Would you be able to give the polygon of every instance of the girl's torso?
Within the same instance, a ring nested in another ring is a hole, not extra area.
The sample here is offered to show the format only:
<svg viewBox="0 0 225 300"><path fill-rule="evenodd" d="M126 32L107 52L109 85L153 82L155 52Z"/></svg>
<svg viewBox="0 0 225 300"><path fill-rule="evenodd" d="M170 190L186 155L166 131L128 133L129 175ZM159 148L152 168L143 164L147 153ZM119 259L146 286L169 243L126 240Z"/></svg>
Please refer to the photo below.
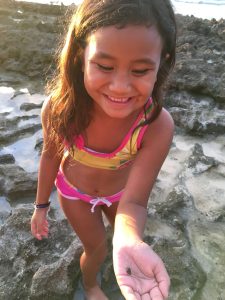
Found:
<svg viewBox="0 0 225 300"><path fill-rule="evenodd" d="M68 181L84 193L94 196L105 196L114 194L123 189L126 183L133 161L121 167L122 168L108 169L91 167L74 159L71 155L67 155L67 156L63 163L62 167L65 175ZM82 139L85 147L82 151L86 148L109 155L116 152L115 149L120 149L125 140L129 136L131 139L132 128L136 126L137 121L142 122L144 118L144 110L137 112L125 119L112 119L105 122L101 119L96 119L92 121L86 131L85 138L83 134ZM152 102L151 107L148 111L152 111ZM149 112L147 116L149 118Z"/></svg>

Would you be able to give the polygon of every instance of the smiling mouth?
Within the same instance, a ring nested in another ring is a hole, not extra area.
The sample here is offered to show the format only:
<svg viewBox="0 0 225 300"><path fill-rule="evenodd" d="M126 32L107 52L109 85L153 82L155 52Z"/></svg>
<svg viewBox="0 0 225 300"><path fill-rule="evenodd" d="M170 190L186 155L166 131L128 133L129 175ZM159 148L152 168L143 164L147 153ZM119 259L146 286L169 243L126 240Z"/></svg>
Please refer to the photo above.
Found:
<svg viewBox="0 0 225 300"><path fill-rule="evenodd" d="M128 97L124 98L126 97L121 98L117 98L106 95L106 96L111 102L124 104L125 103L129 102L130 99L131 101L131 97Z"/></svg>

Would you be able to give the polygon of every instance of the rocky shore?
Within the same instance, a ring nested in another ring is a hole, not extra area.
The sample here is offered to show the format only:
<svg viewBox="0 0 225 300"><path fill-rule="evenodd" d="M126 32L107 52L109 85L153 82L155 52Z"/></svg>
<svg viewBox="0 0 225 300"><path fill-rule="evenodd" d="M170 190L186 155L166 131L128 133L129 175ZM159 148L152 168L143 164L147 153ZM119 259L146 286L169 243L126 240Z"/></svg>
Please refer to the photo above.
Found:
<svg viewBox="0 0 225 300"><path fill-rule="evenodd" d="M225 21L205 20L177 15L179 34L178 38L176 67L170 79L165 105L172 115L176 124L176 132L171 149L156 182L149 201L148 212L149 216L145 233L145 239L164 260L171 278L171 291L169 300L225 300L225 245L224 241L225 221ZM0 232L0 300L28 299L35 300L45 300L72 299L80 276L79 265L79 256L82 250L80 242L72 231L61 211L57 202L56 191L52 193L52 207L49 214L50 226L50 236L48 240L37 241L30 234L29 222L32 214L37 182L37 169L42 143L40 119L40 108L45 98L44 85L55 69L55 54L66 25L65 14L69 16L71 7L21 3L10 0L0 0ZM110 254L102 270L102 284L110 300L121 299L114 277ZM112 232L108 227L109 247L111 249L110 238Z"/></svg>

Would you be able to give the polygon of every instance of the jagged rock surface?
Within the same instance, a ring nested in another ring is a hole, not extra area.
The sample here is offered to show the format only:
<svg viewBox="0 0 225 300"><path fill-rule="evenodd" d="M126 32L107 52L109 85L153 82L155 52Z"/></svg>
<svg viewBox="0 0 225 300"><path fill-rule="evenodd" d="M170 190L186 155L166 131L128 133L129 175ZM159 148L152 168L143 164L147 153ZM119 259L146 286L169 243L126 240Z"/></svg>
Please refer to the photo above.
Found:
<svg viewBox="0 0 225 300"><path fill-rule="evenodd" d="M150 243L163 259L171 277L171 287L170 300L225 300L225 261L224 257L225 203L225 133L225 21L205 20L177 15L178 29L177 63L169 84L169 91L165 99L165 104L176 122L176 133L169 155L162 168L150 197L148 208L148 219L145 232L145 240ZM55 68L55 58L53 54L58 46L65 25L63 14L71 15L65 6L35 5L7 0L0 0L0 190L0 300L31 299L72 299L79 277L79 256L82 250L80 243L68 224L59 207L55 190L51 196L53 205L49 214L50 236L48 240L38 241L31 236L29 225L37 183L37 165L42 145L40 118L40 108L44 100L43 89L46 80ZM122 299L113 275L111 252L102 269L102 285L111 300ZM109 249L111 249L110 237L113 233L108 229Z"/></svg>

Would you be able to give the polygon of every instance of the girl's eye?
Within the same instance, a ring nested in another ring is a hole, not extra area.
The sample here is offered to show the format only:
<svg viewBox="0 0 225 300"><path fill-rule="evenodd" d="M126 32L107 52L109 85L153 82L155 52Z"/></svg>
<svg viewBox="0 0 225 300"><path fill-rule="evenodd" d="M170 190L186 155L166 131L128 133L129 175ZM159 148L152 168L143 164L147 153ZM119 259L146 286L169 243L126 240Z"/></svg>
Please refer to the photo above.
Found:
<svg viewBox="0 0 225 300"><path fill-rule="evenodd" d="M97 67L102 70L105 71L112 71L113 69L113 67L105 66L106 65L97 64Z"/></svg>
<svg viewBox="0 0 225 300"><path fill-rule="evenodd" d="M147 73L149 73L147 72L151 69L144 69L140 70L133 70L132 73L134 73L136 75L145 75Z"/></svg>

